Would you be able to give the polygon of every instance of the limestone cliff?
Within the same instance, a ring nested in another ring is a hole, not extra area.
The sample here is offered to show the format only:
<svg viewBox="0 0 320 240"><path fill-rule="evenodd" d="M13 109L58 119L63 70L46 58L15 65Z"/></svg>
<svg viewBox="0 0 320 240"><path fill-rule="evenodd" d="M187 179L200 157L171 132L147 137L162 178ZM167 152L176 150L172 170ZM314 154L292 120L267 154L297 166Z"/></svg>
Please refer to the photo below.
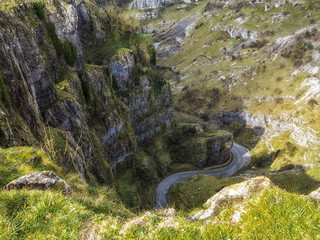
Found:
<svg viewBox="0 0 320 240"><path fill-rule="evenodd" d="M93 176L101 182L107 181L111 175L110 169L115 169L136 151L137 142L149 142L161 127L169 131L173 116L172 101L169 84L158 73L155 64L155 53L150 37L137 35L114 14L110 13L103 2L49 1L43 3L31 1L23 4L3 5L0 9L0 119L0 146L23 145L21 144L42 146L45 140L52 140L60 156L62 164L77 171L82 177L89 179ZM123 40L119 45L119 39Z"/></svg>
<svg viewBox="0 0 320 240"><path fill-rule="evenodd" d="M142 9L157 8L164 6L168 4L177 2L177 0L135 0L129 5L129 9L138 8Z"/></svg>

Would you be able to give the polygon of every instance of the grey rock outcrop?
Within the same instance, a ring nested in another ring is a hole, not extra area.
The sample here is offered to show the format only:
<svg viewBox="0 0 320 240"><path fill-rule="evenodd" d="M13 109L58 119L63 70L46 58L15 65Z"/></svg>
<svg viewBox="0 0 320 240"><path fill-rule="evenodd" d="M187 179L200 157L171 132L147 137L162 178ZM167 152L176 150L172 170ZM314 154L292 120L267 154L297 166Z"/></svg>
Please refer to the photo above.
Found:
<svg viewBox="0 0 320 240"><path fill-rule="evenodd" d="M304 197L309 198L314 199L319 201L320 199L320 188L317 189L309 194L310 195L308 195Z"/></svg>
<svg viewBox="0 0 320 240"><path fill-rule="evenodd" d="M230 204L237 200L237 202L242 201L242 202L254 194L260 193L269 188L273 186L272 182L267 177L259 176L261 177L256 177L243 182L238 184L232 185L223 189L212 197L213 198L208 199L204 206L206 209L200 211L193 216L191 220L204 220L209 218L213 216L217 213L223 204L221 203L228 203ZM233 216L234 220L238 214L237 211Z"/></svg>
<svg viewBox="0 0 320 240"><path fill-rule="evenodd" d="M164 31L159 34L154 35L154 36L156 43L159 58L160 57L169 57L180 51L184 44L185 38L189 36L189 34L193 31L196 26L196 24L200 17L200 13L197 13L192 16L186 19L184 19L178 22L171 25L167 25L168 28Z"/></svg>
<svg viewBox="0 0 320 240"><path fill-rule="evenodd" d="M26 187L26 188L30 188L43 189L43 190L48 189L55 187L58 189L62 189L64 194L71 194L71 187L64 180L57 176L54 172L50 171L45 171L41 172L38 172L29 174L19 178L13 181L6 185L6 189L10 190L15 189L20 189Z"/></svg>
<svg viewBox="0 0 320 240"><path fill-rule="evenodd" d="M163 129L169 130L173 117L172 97L169 84L163 81L155 85L155 76L148 74L137 74L139 66L135 62L134 57L131 50L125 49L121 49L123 50L112 58L109 64L111 72L113 76L112 82L112 86L117 88L117 91L122 102L124 102L130 111L130 120L138 143L144 143L152 140L155 132L159 132Z"/></svg>
<svg viewBox="0 0 320 240"><path fill-rule="evenodd" d="M307 148L317 146L320 142L320 138L318 137L313 129L309 127L304 127L309 123L300 119L286 114L283 114L279 116L275 115L264 115L252 114L246 111L241 111L239 112L225 112L221 114L212 115L212 119L218 123L231 123L234 121L251 126L258 136L263 136L270 139L284 132L290 132L290 137L299 145Z"/></svg>
<svg viewBox="0 0 320 240"><path fill-rule="evenodd" d="M232 134L226 132L218 135L214 132L207 132L203 133L197 124L184 124L177 127L169 137L169 142L173 144L174 146L171 151L171 157L173 162L180 163L187 163L192 165L198 168L202 168L216 164L222 164L227 162L230 158L231 150L233 143Z"/></svg>
<svg viewBox="0 0 320 240"><path fill-rule="evenodd" d="M231 133L230 135L226 135L217 139L217 140L208 141L207 145L208 147L207 153L207 157L206 161L204 165L221 164L226 162L230 157L230 152L233 145L233 141Z"/></svg>
<svg viewBox="0 0 320 240"><path fill-rule="evenodd" d="M160 17L162 12L157 9L154 10L148 11L143 11L136 14L135 13L135 18L139 20L145 20L156 19Z"/></svg>
<svg viewBox="0 0 320 240"><path fill-rule="evenodd" d="M166 209L162 215L164 217L172 217L176 216L176 210L173 208L170 208Z"/></svg>
<svg viewBox="0 0 320 240"><path fill-rule="evenodd" d="M128 7L129 9L138 8L142 9L157 8L164 6L171 3L177 2L179 0L134 0Z"/></svg>
<svg viewBox="0 0 320 240"><path fill-rule="evenodd" d="M84 16L84 9L80 8L81 10L77 12L76 8L78 4L73 4L75 5L65 3L64 1L60 1L60 5L52 5L48 10L48 17L49 21L55 24L56 33L63 43L67 40L74 44L75 48L76 47L78 58L76 66L77 69L81 69L83 67L84 63L82 45L80 39L81 38L79 20L78 12L82 13L82 20L87 19L87 16Z"/></svg>
<svg viewBox="0 0 320 240"><path fill-rule="evenodd" d="M127 49L122 51L111 59L111 61L109 65L111 72L116 81L117 87L117 91L124 91L133 87L132 75L132 71L135 64L135 60L133 55L129 49Z"/></svg>
<svg viewBox="0 0 320 240"><path fill-rule="evenodd" d="M255 31L251 31L247 29L239 27L238 27L231 25L227 25L224 30L229 34L231 38L241 38L241 39L253 41L254 40L259 36L259 33Z"/></svg>

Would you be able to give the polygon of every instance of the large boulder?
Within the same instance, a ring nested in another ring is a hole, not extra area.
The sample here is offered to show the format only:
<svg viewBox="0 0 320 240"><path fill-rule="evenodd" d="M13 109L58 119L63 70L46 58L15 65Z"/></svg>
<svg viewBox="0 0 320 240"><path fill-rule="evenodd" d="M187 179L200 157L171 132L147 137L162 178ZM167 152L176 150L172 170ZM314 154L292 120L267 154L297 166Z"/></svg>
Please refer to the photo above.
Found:
<svg viewBox="0 0 320 240"><path fill-rule="evenodd" d="M71 194L71 187L64 180L57 176L54 172L50 171L45 171L41 172L37 172L26 175L15 180L14 180L8 184L7 183L6 189L10 190L15 189L20 189L26 187L30 188L45 189L49 189L55 187L62 189L64 194Z"/></svg>
<svg viewBox="0 0 320 240"><path fill-rule="evenodd" d="M209 218L213 216L221 210L221 206L227 204L232 203L236 201L238 202L243 201L248 198L252 195L261 193L268 188L273 186L271 180L263 176L259 176L248 180L238 184L232 185L228 187L224 188L219 192L209 199L207 201L204 205L205 209L200 211L193 216L191 220L204 220ZM240 213L236 212L232 218L234 219ZM244 210L242 208L241 214Z"/></svg>

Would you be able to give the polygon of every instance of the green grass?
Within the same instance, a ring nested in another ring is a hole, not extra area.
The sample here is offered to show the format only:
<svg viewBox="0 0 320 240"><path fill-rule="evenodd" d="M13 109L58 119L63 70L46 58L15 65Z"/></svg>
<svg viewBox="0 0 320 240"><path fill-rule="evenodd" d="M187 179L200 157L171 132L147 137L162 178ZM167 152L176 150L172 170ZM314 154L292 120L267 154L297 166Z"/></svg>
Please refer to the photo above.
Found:
<svg viewBox="0 0 320 240"><path fill-rule="evenodd" d="M23 190L13 191L0 191L0 204L1 208L0 213L0 239L45 239L55 237L53 238L66 239L79 239L79 233L84 224L90 217L89 212L84 209L85 208L71 199L63 196L64 195L54 192L33 190L31 191Z"/></svg>
<svg viewBox="0 0 320 240"><path fill-rule="evenodd" d="M292 194L290 194L282 190L276 190L266 191L259 200L260 201L252 202L248 207L249 211L245 215L241 224L243 228L242 233L249 239L316 239L320 233L320 229L318 224L320 220L320 216L316 213L319 211L319 206L318 202L305 200L299 196Z"/></svg>
<svg viewBox="0 0 320 240"><path fill-rule="evenodd" d="M317 31L311 30L306 33L301 34L300 39L296 38L274 59L276 52L272 50L268 44L273 44L278 38L288 36L303 28L318 24L320 18L318 1L308 1L307 3L297 6L288 3L283 6L266 11L264 9L265 4L255 4L241 7L237 9L230 7L220 9L210 16L202 15L196 24L196 28L189 36L184 39L184 44L180 51L172 56L158 59L158 64L173 68L179 73L180 81L171 80L171 84L175 96L174 101L175 109L186 114L205 119L215 114L227 111L245 111L262 116L267 115L276 121L285 123L287 119L295 118L308 123L302 125L302 131L312 128L315 136L319 137L319 116L318 100L315 96L310 103L306 100L295 104L297 100L301 99L310 87L301 87L304 80L313 76L304 70L293 76L293 72L297 69L297 59L306 65L309 60L312 66L318 64L309 57L318 51L315 43L318 41ZM318 157L318 144L309 143L309 147L302 147L292 139L289 132L283 133L277 133L270 139L261 138L249 129L245 129L236 136L236 141L252 150L253 156L260 152L271 155L279 149L282 153L274 160L271 169L278 169L287 164L314 164ZM233 39L224 31L224 27L230 24L262 33L255 41L261 42L269 41L264 47L247 48L228 54L222 54L224 48L229 50L238 44L245 41L241 39ZM198 12L201 14L209 1L202 1L196 6L192 5L186 9L177 10L177 4L164 9L164 13L160 19L142 22L143 26L151 23L155 26L162 21L174 21L174 25ZM286 146L287 142L296 145L296 151L292 152ZM244 23L240 24L235 20L240 17L249 18ZM291 57L284 58L280 55L292 51ZM162 33L154 36L156 40L164 35ZM185 87L181 92L175 87ZM190 117L182 116L189 121Z"/></svg>
<svg viewBox="0 0 320 240"><path fill-rule="evenodd" d="M253 129L248 127L244 127L238 134L236 134L235 138L235 142L249 149L251 149L255 147L259 140L259 136L257 136L257 135Z"/></svg>
<svg viewBox="0 0 320 240"><path fill-rule="evenodd" d="M124 35L119 35L119 33L107 27L108 29L106 33L106 41L101 45L84 45L84 56L88 63L101 65L105 59L111 58L117 54L119 50L124 49L129 49L133 50L136 54L138 53L139 45L143 43L148 43L152 42L150 35L144 34L136 34L129 32L124 33Z"/></svg>
<svg viewBox="0 0 320 240"><path fill-rule="evenodd" d="M139 199L137 195L136 183L136 179L133 175L133 171L132 170L128 170L121 173L120 173L116 176L115 181L115 186L122 200L125 204L127 206L130 208L134 208L138 206L139 206Z"/></svg>
<svg viewBox="0 0 320 240"><path fill-rule="evenodd" d="M109 186L100 186L94 183L90 185L83 180L77 175L71 172L65 176L63 172L43 151L30 147L15 147L17 148L0 149L0 192L0 239L80 239L80 235L90 224L98 219L105 219L107 216L125 219L134 215L124 207L115 189ZM54 188L50 190L33 190L27 189L7 191L3 189L6 184L17 178L30 173L46 170L51 170L64 179L71 185L72 191L72 196L63 195L59 189Z"/></svg>
<svg viewBox="0 0 320 240"><path fill-rule="evenodd" d="M169 191L168 197L170 205L175 207L177 209L186 211L201 207L208 199L223 188L233 184L239 183L245 179L239 177L227 178L217 178L212 176L200 175L196 175L189 180L183 183L178 183L172 187Z"/></svg>
<svg viewBox="0 0 320 240"><path fill-rule="evenodd" d="M304 171L297 172L295 171L293 172L286 172L267 176L272 180L272 181L275 185L289 192L292 192L298 194L304 194L306 195L320 187L320 181L311 177Z"/></svg>
<svg viewBox="0 0 320 240"><path fill-rule="evenodd" d="M37 171L51 170L57 173L57 174L61 172L61 170L55 163L51 161L43 151L30 147L13 147L15 148L1 149L0 152L0 188L4 187L7 184L13 180L18 178L29 173Z"/></svg>
<svg viewBox="0 0 320 240"><path fill-rule="evenodd" d="M231 203L224 206L218 216L212 218L208 221L193 222L189 220L184 213L180 212L174 219L179 227L159 227L165 220L155 216L145 217L146 222L134 225L121 234L119 229L108 235L111 239L117 237L124 239L222 239L316 239L320 232L319 223L320 217L318 213L319 209L319 204L311 200L306 200L294 194L288 193L277 188L272 188L265 191L262 196L253 195L246 205L246 211L242 216L242 220L238 223L232 223L230 218L231 214L234 210L238 210L237 206Z"/></svg>
<svg viewBox="0 0 320 240"><path fill-rule="evenodd" d="M134 225L124 232L122 231L125 221L130 221L134 215L124 207L121 200L114 189L107 186L89 185L74 174L62 176L72 187L72 196L65 196L58 190L33 190L25 189L8 191L0 190L0 239L46 239L50 238L67 239L79 239L87 234L93 234L97 239L98 235L106 239L222 239L226 238L255 239L283 239L287 236L291 239L314 239L320 234L319 221L319 202L304 199L299 196L277 188L268 189L262 196L252 195L245 206L246 212L242 216L242 221L236 224L231 223L231 213L238 208L232 202L222 206L220 213L211 219L215 221L215 225L210 222L193 222L188 220L188 213L181 211L174 219L180 228L167 227L159 228L165 219L160 218L161 212L154 212L156 216L147 217L146 222L139 225ZM51 167L55 165L44 153L36 149L27 147L21 148L0 149L1 163L1 181L7 183L14 177L40 170L60 170ZM193 178L187 182L173 187L179 197L175 197L175 206L195 212L206 200L222 188L244 180L240 177L220 179L200 175ZM276 185L283 182L282 178L287 178L291 180L293 185L298 185L300 189L313 190L317 185L315 184L310 188L300 175L288 174L280 177L276 175L273 179ZM118 183L125 188L133 178L132 172L125 172L118 176ZM38 159L36 163L27 159L41 156L42 162ZM172 190L168 198L171 202ZM183 199L179 204L177 199Z"/></svg>

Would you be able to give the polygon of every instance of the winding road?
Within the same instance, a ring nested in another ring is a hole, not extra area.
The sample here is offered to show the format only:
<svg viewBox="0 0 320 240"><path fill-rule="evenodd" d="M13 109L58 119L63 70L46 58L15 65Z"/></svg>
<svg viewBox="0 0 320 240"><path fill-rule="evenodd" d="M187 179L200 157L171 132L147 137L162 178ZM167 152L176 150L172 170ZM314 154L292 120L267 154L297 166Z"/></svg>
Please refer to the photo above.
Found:
<svg viewBox="0 0 320 240"><path fill-rule="evenodd" d="M183 182L188 180L193 176L198 174L207 175L218 177L229 177L236 173L239 170L246 166L250 163L251 156L250 151L237 143L233 143L233 146L231 150L233 154L233 158L232 162L228 165L224 167L216 169L208 170L203 170L182 172L174 174L169 176L159 183L155 190L154 195L154 204L156 209L166 208L168 204L167 201L167 195L170 187L177 183Z"/></svg>

